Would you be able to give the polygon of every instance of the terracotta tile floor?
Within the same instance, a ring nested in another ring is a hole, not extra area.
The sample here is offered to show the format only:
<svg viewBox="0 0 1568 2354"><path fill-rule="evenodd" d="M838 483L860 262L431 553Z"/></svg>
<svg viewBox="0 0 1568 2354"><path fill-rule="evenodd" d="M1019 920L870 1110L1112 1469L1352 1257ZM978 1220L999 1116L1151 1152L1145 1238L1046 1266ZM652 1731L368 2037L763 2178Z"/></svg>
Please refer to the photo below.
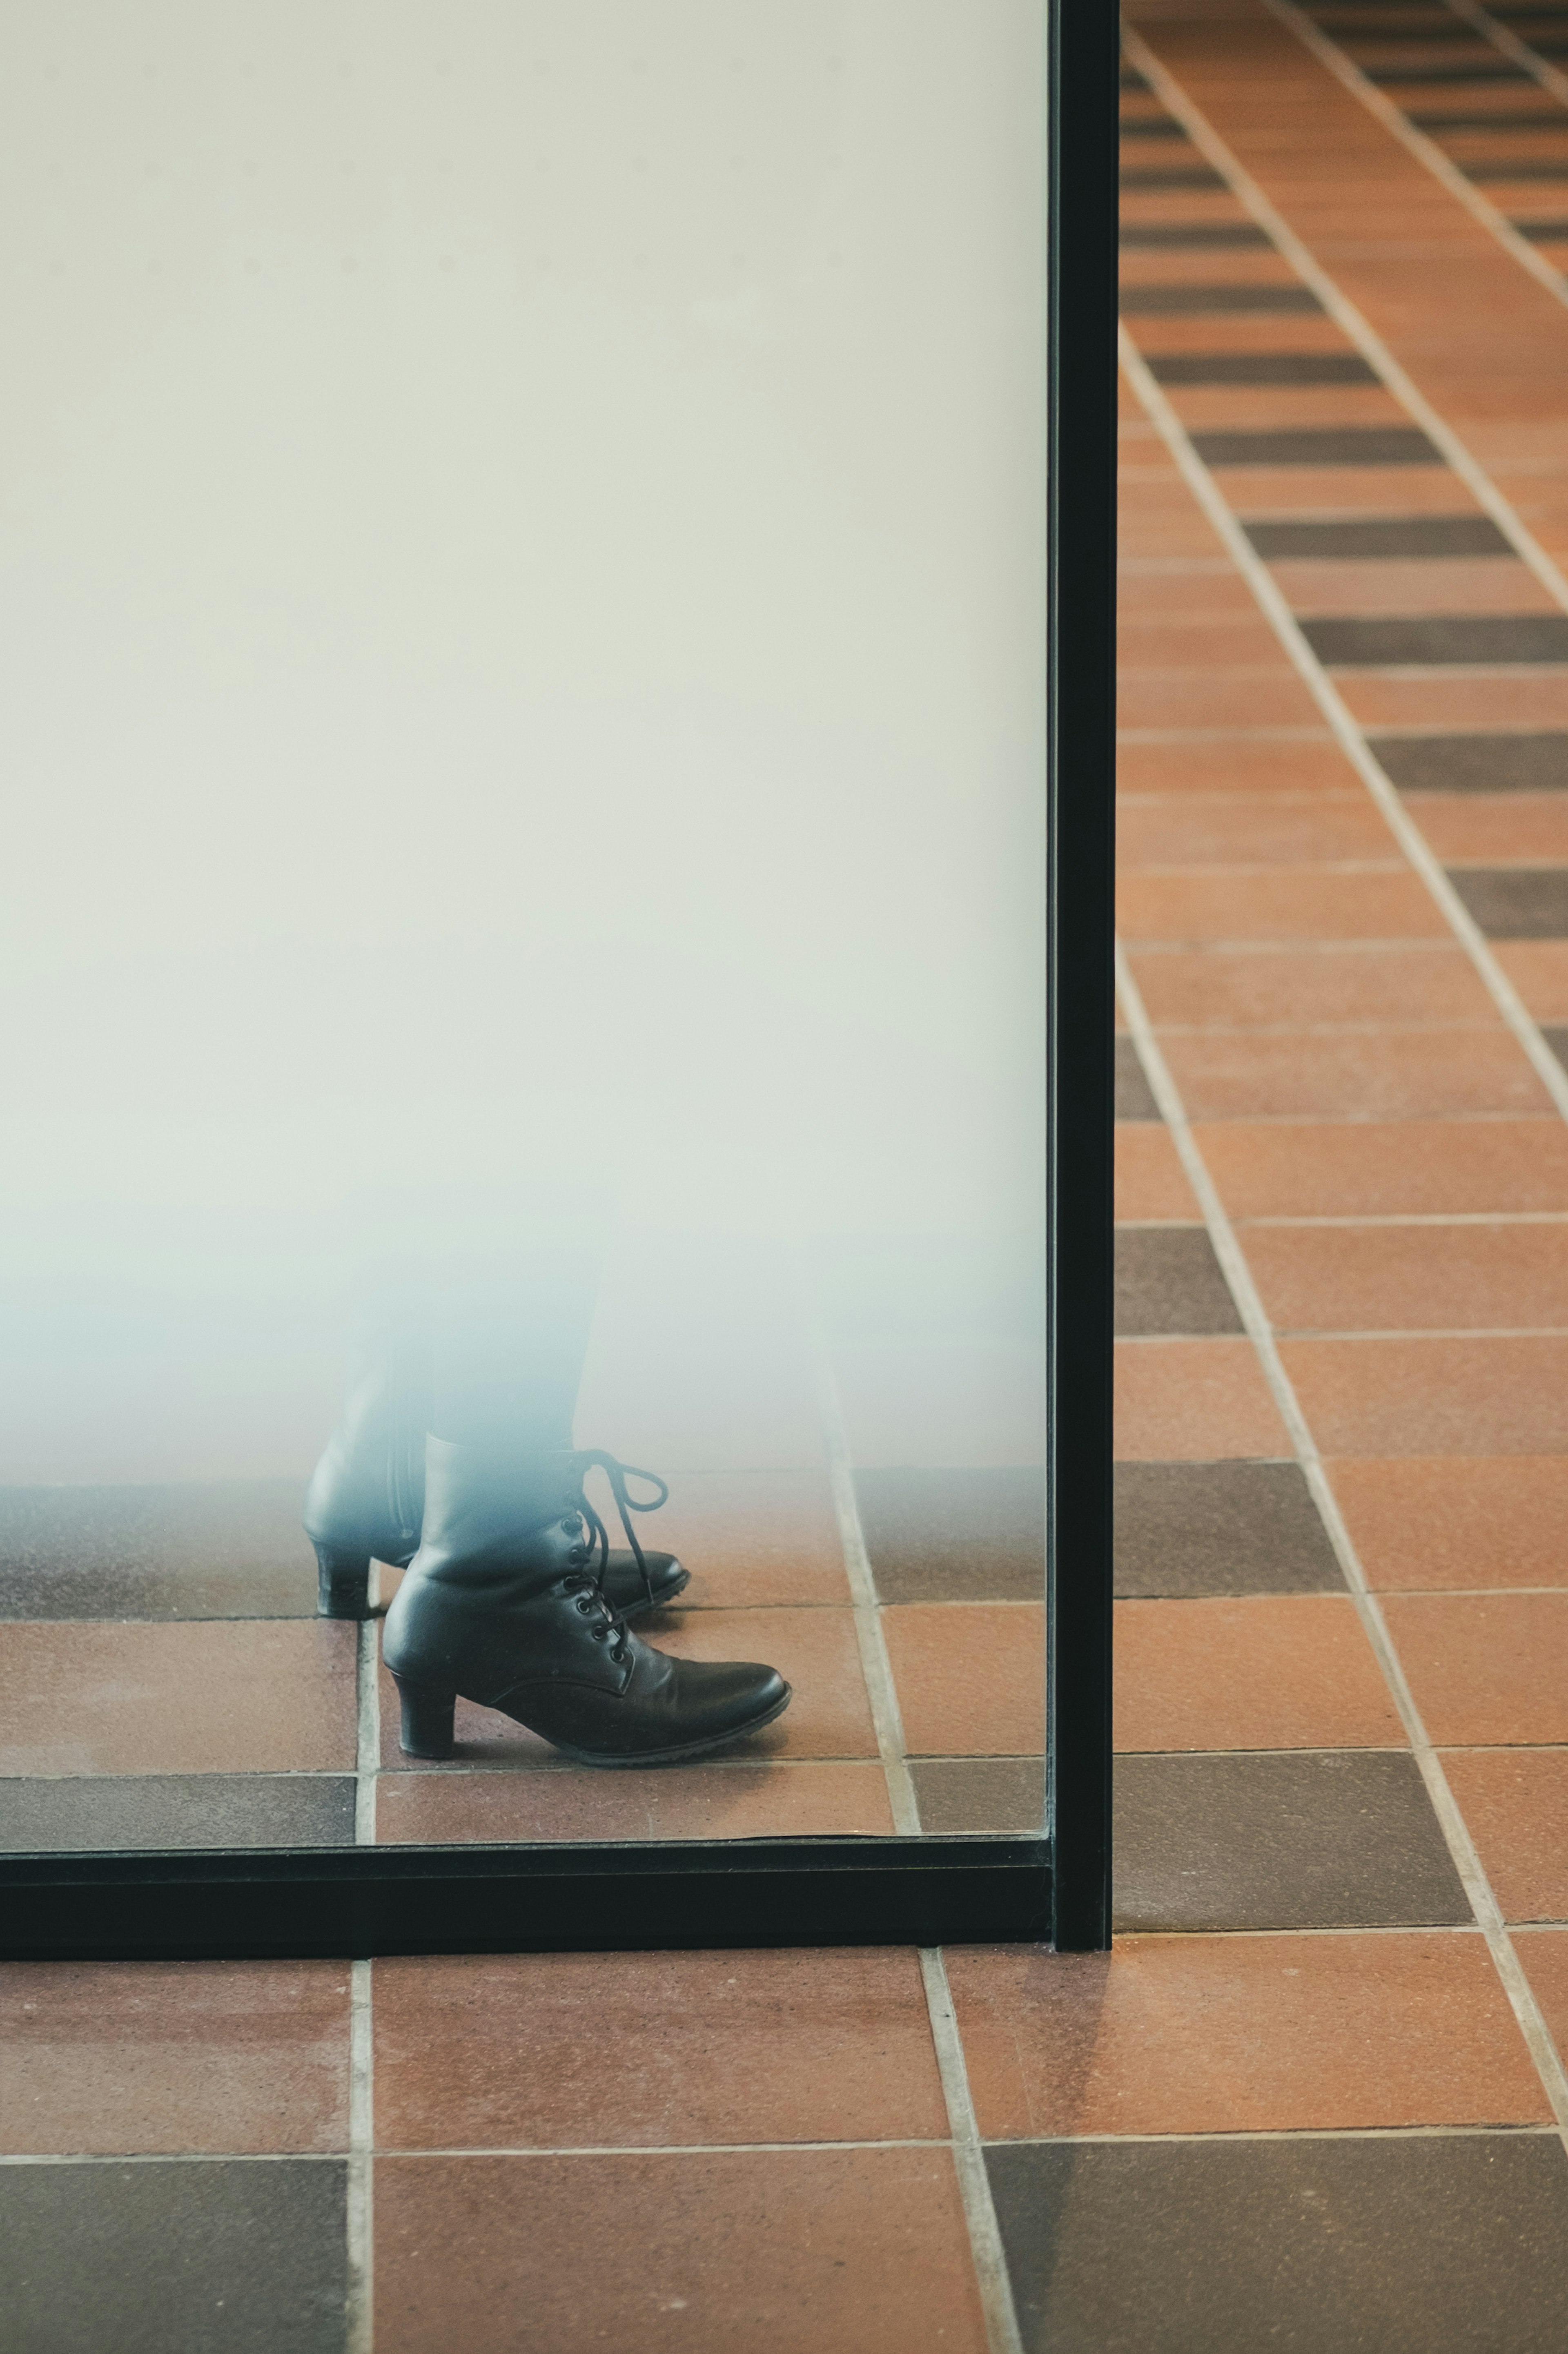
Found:
<svg viewBox="0 0 1568 2354"><path fill-rule="evenodd" d="M945 1957L984 2168L931 2031L948 2001L934 1966L901 1950L12 1969L0 1979L0 2304L18 2348L195 2349L223 2340L264 2353L767 2347L789 2354L1212 2354L1248 2346L1519 2354L1568 2340L1568 665L1540 622L1568 612L1568 245L1536 232L1568 208L1568 105L1490 24L1568 64L1568 17L1355 0L1140 0L1125 76L1128 284L1121 794L1128 988L1118 1065L1118 1944L1107 1957L959 1947ZM26 1843L158 1842L194 1822L231 1842L354 1838L354 1640L312 1625L277 1553L280 1496L256 1493L226 1551L194 1506L140 1490L157 1543L56 1527L71 1575L16 1570L7 1601L28 1650L8 1787ZM767 1470L693 1475L671 1512L706 1575L665 1638L701 1649L747 1622L798 1661L813 1702L768 1748L682 1777L577 1776L475 1711L461 1771L413 1769L387 1749L377 1834L391 1840L886 1829L889 1798L855 1666L843 1553L801 1397L789 1393ZM863 1477L860 1496L922 1819L932 1829L1028 1822L1039 1809L1037 1559L1020 1532L1014 1455L977 1443L966 1464L911 1499ZM296 1727L252 1721L233 1670L234 1621L259 1617L314 1699ZM132 1619L133 1675L76 1639L110 1595ZM1022 1394L1001 1344L964 1361L975 1395ZM715 1400L714 1430L766 1436L742 1402Z"/></svg>

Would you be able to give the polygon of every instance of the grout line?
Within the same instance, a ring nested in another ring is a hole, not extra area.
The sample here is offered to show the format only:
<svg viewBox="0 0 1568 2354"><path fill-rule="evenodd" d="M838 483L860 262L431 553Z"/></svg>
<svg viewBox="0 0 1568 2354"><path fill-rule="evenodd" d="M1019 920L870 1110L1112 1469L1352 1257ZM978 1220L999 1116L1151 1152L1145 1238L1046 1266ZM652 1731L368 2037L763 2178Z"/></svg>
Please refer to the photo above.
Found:
<svg viewBox="0 0 1568 2354"><path fill-rule="evenodd" d="M376 1797L380 1751L379 1649L376 1621L368 1618L359 1622L356 1660L357 1722L356 1728L355 1844L374 1845L376 1840Z"/></svg>
<svg viewBox="0 0 1568 2354"><path fill-rule="evenodd" d="M931 2031L948 2115L955 2166L984 2317L989 2354L1023 2354L1007 2264L975 2114L962 2043L942 1954L938 1948L920 1948L919 1958Z"/></svg>
<svg viewBox="0 0 1568 2354"><path fill-rule="evenodd" d="M1470 26L1502 54L1525 69L1541 87L1568 103L1568 77L1539 54L1474 0L1446 0L1451 11Z"/></svg>
<svg viewBox="0 0 1568 2354"><path fill-rule="evenodd" d="M1568 1071L1552 1053L1425 840L1401 804L1399 797L1333 684L1323 670L1277 584L1255 552L1124 327L1121 331L1122 361L1128 376L1157 423L1202 511L1230 551L1345 752L1357 769L1404 852L1469 956L1489 992L1561 1114L1568 1119ZM1552 568L1568 608L1568 583Z"/></svg>
<svg viewBox="0 0 1568 2354"><path fill-rule="evenodd" d="M1437 1755L1415 1705L1379 1602L1371 1589L1327 1475L1313 1436L1279 1355L1270 1324L1228 1215L1187 1122L1181 1099L1161 1054L1126 959L1118 944L1118 982L1130 1027L1180 1157L1202 1208L1215 1250L1349 1585L1354 1605L1403 1724L1455 1866L1513 2010L1554 2117L1568 2143L1568 2075L1503 1923L1503 1916Z"/></svg>
<svg viewBox="0 0 1568 2354"><path fill-rule="evenodd" d="M1212 164L1224 176L1236 198L1268 234L1395 398L1419 425L1560 606L1568 610L1568 578L1536 539L1456 432L1419 390L1379 335L1347 298L1146 45L1130 29L1124 37L1127 48ZM1297 14L1285 0L1264 0L1287 20ZM1552 290L1568 302L1568 282L1553 276ZM1522 240L1517 240L1534 269L1540 259ZM1462 180L1455 192L1467 201L1475 194ZM1370 98L1385 104L1369 83Z"/></svg>
<svg viewBox="0 0 1568 2354"><path fill-rule="evenodd" d="M374 2327L374 2157L372 1962L366 1958L352 1963L349 2067L349 2147L346 2190L347 2296L345 2354L372 2354Z"/></svg>
<svg viewBox="0 0 1568 2354"><path fill-rule="evenodd" d="M1426 135L1290 0L1264 0L1264 5L1374 118L1433 175L1528 273L1561 303L1568 304L1568 281L1516 231L1501 210L1490 203L1436 142ZM1542 129L1563 127L1543 117Z"/></svg>
<svg viewBox="0 0 1568 2354"><path fill-rule="evenodd" d="M833 1501L850 1590L860 1659L895 1834L918 1836L921 1825L909 1766L899 1705L854 1489L851 1458L837 1387L821 1330L813 1333L817 1360L817 1395Z"/></svg>

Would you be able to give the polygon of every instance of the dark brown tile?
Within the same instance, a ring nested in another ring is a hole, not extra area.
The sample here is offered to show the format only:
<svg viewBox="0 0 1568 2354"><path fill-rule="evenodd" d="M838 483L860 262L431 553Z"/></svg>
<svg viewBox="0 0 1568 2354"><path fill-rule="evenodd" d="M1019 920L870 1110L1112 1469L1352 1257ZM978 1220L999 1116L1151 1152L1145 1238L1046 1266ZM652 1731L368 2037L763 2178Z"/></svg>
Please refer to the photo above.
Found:
<svg viewBox="0 0 1568 2354"><path fill-rule="evenodd" d="M176 1485L0 1487L0 1617L37 1619L244 1617L314 1616L317 1570L301 1523L302 1488L295 1480L233 1481Z"/></svg>
<svg viewBox="0 0 1568 2354"><path fill-rule="evenodd" d="M238 2159L0 2167L0 2306L6 2343L23 2354L343 2354L346 2288L345 2170L342 2161Z"/></svg>
<svg viewBox="0 0 1568 2354"><path fill-rule="evenodd" d="M1167 386L1328 386L1375 384L1379 381L1369 363L1352 352L1211 353L1190 352L1150 355L1146 362L1157 383Z"/></svg>
<svg viewBox="0 0 1568 2354"><path fill-rule="evenodd" d="M1568 2337L1568 2163L1556 2137L1481 2133L1388 2139L1296 2138L1203 2142L1012 2144L987 2152L988 2169L1012 2279L1025 2354L1113 2349L1174 2354L1288 2345L1295 2354L1339 2354L1358 2343L1381 2354L1429 2354L1436 2347L1487 2349L1487 2354L1532 2354Z"/></svg>
<svg viewBox="0 0 1568 2354"><path fill-rule="evenodd" d="M1344 1590L1338 1562L1302 1473L1297 1463L1234 1461L1121 1462L1115 1467L1116 1591L1123 1598L1249 1595Z"/></svg>
<svg viewBox="0 0 1568 2354"><path fill-rule="evenodd" d="M1404 619L1361 618L1302 620L1300 626L1315 654L1329 668L1378 668L1439 664L1561 663L1568 660L1568 616L1525 613L1505 615L1484 613L1461 616L1425 616Z"/></svg>
<svg viewBox="0 0 1568 2354"><path fill-rule="evenodd" d="M1527 791L1568 791L1568 732L1520 733L1496 731L1488 733L1401 737L1380 734L1372 738L1373 753L1393 783L1403 790L1472 794L1504 794Z"/></svg>
<svg viewBox="0 0 1568 2354"><path fill-rule="evenodd" d="M1450 879L1471 917L1489 938L1520 939L1568 937L1568 868L1471 868L1451 869Z"/></svg>
<svg viewBox="0 0 1568 2354"><path fill-rule="evenodd" d="M987 2140L1098 2135L1243 2133L1547 2122L1551 2110L1481 1935L1414 1928L1406 1931L1126 1936L1107 1955L1053 1955L1030 1947L949 1948L948 1964L980 2131Z"/></svg>
<svg viewBox="0 0 1568 2354"><path fill-rule="evenodd" d="M513 2149L945 2138L948 2127L917 1958L912 1951L885 1947L615 1954L546 1954L380 1960L374 1967L377 2144L387 2149Z"/></svg>
<svg viewBox="0 0 1568 2354"><path fill-rule="evenodd" d="M1324 521L1256 521L1246 526L1246 535L1255 552L1266 561L1511 557L1515 551L1489 515L1462 514L1452 515L1365 517Z"/></svg>
<svg viewBox="0 0 1568 2354"><path fill-rule="evenodd" d="M1311 291L1298 283L1261 283L1175 284L1123 288L1120 300L1121 313L1128 317L1248 315L1252 314L1319 313L1322 307Z"/></svg>
<svg viewBox="0 0 1568 2354"><path fill-rule="evenodd" d="M143 1776L20 1778L0 1783L0 1852L27 1852L332 1846L354 1844L355 1781L348 1775L207 1773Z"/></svg>
<svg viewBox="0 0 1568 2354"><path fill-rule="evenodd" d="M931 1835L1011 1833L1038 1835L1046 1818L1044 1758L1038 1757L916 1760L910 1765L922 1831Z"/></svg>
<svg viewBox="0 0 1568 2354"><path fill-rule="evenodd" d="M8 1963L0 1970L0 2105L5 2154L329 2152L347 2147L349 2084L349 1973L347 1962L188 1961L184 1962Z"/></svg>
<svg viewBox="0 0 1568 2354"><path fill-rule="evenodd" d="M352 1624L319 1620L236 1623L208 1620L176 1623L51 1622L13 1625L0 1649L0 1773L45 1776L163 1775L353 1769L356 1744L356 1629Z"/></svg>
<svg viewBox="0 0 1568 2354"><path fill-rule="evenodd" d="M1315 429L1263 430L1195 434L1192 438L1197 455L1213 468L1251 467L1430 466L1439 461L1437 451L1422 430L1409 426L1352 427ZM1277 307L1308 308L1308 303Z"/></svg>
<svg viewBox="0 0 1568 2354"><path fill-rule="evenodd" d="M518 2158L387 2158L376 2165L376 2354L429 2354L436 2346L496 2343L497 2316L525 2316L528 2336L550 2354L601 2354L608 2346L635 2347L638 2354L709 2354L753 2345L783 2354L902 2354L927 2346L949 2354L984 2354L986 2338L951 2155L942 2147L637 2154ZM605 2218L613 2218L612 2259L592 2253Z"/></svg>
<svg viewBox="0 0 1568 2354"><path fill-rule="evenodd" d="M1038 1468L858 1470L854 1480L863 1530L879 1596L885 1602L1039 1600L1044 1593L1045 1504L1043 1470Z"/></svg>
<svg viewBox="0 0 1568 2354"><path fill-rule="evenodd" d="M1115 1041L1115 1116L1118 1122L1159 1121L1160 1115L1143 1069L1136 1046L1130 1038L1119 1037Z"/></svg>
<svg viewBox="0 0 1568 2354"><path fill-rule="evenodd" d="M1118 1228L1116 1235L1114 1329L1118 1335L1213 1334L1242 1331L1242 1320L1205 1228L1161 1226Z"/></svg>
<svg viewBox="0 0 1568 2354"><path fill-rule="evenodd" d="M1330 1751L1123 1756L1115 1761L1115 1921L1118 1932L1407 1926L1470 1923L1472 1915L1414 1758L1396 1753Z"/></svg>

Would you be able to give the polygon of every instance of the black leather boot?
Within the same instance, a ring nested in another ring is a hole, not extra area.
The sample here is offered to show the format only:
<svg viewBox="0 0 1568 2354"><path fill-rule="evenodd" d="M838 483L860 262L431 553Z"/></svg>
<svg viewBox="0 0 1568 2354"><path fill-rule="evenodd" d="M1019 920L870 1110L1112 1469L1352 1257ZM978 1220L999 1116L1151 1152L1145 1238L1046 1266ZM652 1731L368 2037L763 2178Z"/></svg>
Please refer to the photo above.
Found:
<svg viewBox="0 0 1568 2354"><path fill-rule="evenodd" d="M424 1507L426 1437L432 1403L429 1336L413 1330L387 1337L363 1351L350 1381L343 1420L315 1467L307 1492L303 1522L318 1560L318 1614L334 1618L369 1617L368 1583L371 1560L407 1569L419 1547ZM608 1549L600 1578L611 1606L628 1619L667 1606L690 1584L690 1574L673 1553L644 1549ZM638 1511L657 1507L631 1504Z"/></svg>
<svg viewBox="0 0 1568 2354"><path fill-rule="evenodd" d="M789 1685L767 1665L679 1661L641 1642L606 1596L599 1569L609 1549L605 1526L584 1496L584 1475L597 1465L609 1476L634 1557L640 1549L628 1514L638 1508L626 1492L627 1469L596 1449L526 1458L429 1439L427 1447L425 1514L421 1546L387 1613L382 1654L400 1690L404 1752L433 1759L452 1754L454 1702L460 1695L510 1715L578 1762L607 1766L672 1763L702 1755L761 1728L781 1713L791 1694Z"/></svg>

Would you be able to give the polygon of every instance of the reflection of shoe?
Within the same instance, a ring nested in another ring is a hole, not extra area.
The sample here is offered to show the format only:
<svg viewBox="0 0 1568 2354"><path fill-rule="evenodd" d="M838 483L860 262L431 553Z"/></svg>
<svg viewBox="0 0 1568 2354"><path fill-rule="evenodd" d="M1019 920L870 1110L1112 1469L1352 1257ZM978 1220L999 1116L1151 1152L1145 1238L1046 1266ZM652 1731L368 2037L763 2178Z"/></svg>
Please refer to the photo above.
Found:
<svg viewBox="0 0 1568 2354"><path fill-rule="evenodd" d="M645 1478L594 1449L517 1459L430 1438L428 1445L426 1500L421 1546L387 1613L383 1649L402 1702L402 1746L410 1755L442 1758L452 1752L454 1702L460 1695L508 1714L577 1761L605 1766L676 1762L724 1745L772 1722L788 1704L791 1690L773 1668L753 1664L677 1660L641 1642L606 1596L597 1562L608 1549L605 1528L583 1494L584 1473L599 1466L609 1477L634 1555L639 1548L627 1514L640 1509L627 1494L626 1479Z"/></svg>
<svg viewBox="0 0 1568 2354"><path fill-rule="evenodd" d="M429 1343L416 1335L401 1336L367 1357L349 1387L343 1420L318 1462L307 1492L303 1525L318 1556L318 1614L341 1619L373 1616L367 1592L371 1561L406 1569L419 1548L424 1504L426 1433L431 1406ZM628 1620L672 1603L690 1583L690 1574L673 1554L645 1549L609 1549L599 1574L607 1599Z"/></svg>

